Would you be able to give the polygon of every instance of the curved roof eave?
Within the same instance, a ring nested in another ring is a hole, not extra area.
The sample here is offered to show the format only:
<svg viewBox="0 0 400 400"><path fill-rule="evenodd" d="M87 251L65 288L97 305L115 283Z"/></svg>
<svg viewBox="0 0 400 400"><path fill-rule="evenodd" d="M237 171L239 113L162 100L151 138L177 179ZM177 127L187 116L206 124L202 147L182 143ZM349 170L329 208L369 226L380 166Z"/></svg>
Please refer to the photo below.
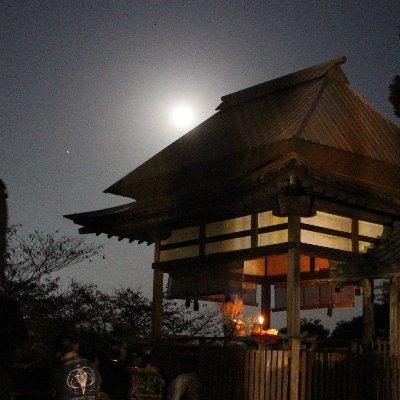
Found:
<svg viewBox="0 0 400 400"><path fill-rule="evenodd" d="M251 156L255 150L279 142L284 142L295 137L311 143L333 148L354 154L355 160L358 156L370 158L372 163L376 161L400 166L400 129L390 122L349 87L347 79L340 67L346 58L339 58L223 97L227 106L163 150L108 188L105 192L141 200L163 196L180 186L179 179L191 170L191 185L202 181L200 175L207 170L206 176L213 172L213 166L239 154L245 155L241 162L251 162ZM182 180L181 186L186 185ZM167 178L173 175L174 179ZM261 165L265 162L260 160Z"/></svg>

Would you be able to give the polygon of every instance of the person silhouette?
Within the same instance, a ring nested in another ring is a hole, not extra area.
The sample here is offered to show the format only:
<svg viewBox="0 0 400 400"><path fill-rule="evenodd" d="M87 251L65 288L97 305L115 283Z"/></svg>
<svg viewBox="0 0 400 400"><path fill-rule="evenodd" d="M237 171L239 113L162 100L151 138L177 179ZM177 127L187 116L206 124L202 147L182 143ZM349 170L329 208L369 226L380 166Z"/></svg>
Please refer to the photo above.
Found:
<svg viewBox="0 0 400 400"><path fill-rule="evenodd" d="M62 357L63 365L58 374L57 391L56 398L59 400L99 400L100 398L101 377L94 363L87 359L80 356L78 352L79 348L79 344L76 340L64 339L62 345Z"/></svg>
<svg viewBox="0 0 400 400"><path fill-rule="evenodd" d="M4 290L4 288L0 287L0 372L0 399L5 400L9 400L11 397L11 385L10 372L16 350L27 340L28 334L27 328L22 315L18 302Z"/></svg>

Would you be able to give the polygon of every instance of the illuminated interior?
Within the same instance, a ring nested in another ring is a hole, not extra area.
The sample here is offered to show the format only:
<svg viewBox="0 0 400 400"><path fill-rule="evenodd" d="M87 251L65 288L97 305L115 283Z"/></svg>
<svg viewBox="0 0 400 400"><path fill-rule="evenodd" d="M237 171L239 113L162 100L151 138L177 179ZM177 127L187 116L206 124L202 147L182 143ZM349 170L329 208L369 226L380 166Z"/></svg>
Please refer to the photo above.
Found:
<svg viewBox="0 0 400 400"><path fill-rule="evenodd" d="M209 223L201 227L200 225L173 230L169 238L161 242L160 261L170 261L216 254L227 253L234 251L265 247L288 243L288 218L275 216L271 210L256 214L256 219L249 215ZM377 239L383 235L384 229L383 225L361 220L352 219L348 217L317 211L315 216L301 218L301 228L300 237L301 243L326 248L350 252L364 252L373 247ZM276 261L271 258L269 271L277 270ZM306 263L302 261L303 270Z"/></svg>

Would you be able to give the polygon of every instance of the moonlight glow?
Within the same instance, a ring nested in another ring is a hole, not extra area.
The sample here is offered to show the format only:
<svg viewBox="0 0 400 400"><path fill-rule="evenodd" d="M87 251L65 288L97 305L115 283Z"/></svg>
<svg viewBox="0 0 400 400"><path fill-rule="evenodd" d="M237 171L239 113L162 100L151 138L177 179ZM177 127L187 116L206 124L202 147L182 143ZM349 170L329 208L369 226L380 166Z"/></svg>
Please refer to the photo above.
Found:
<svg viewBox="0 0 400 400"><path fill-rule="evenodd" d="M195 121L193 109L188 105L185 105L181 104L176 106L172 109L171 117L172 123L176 126L180 128L189 128L193 127Z"/></svg>

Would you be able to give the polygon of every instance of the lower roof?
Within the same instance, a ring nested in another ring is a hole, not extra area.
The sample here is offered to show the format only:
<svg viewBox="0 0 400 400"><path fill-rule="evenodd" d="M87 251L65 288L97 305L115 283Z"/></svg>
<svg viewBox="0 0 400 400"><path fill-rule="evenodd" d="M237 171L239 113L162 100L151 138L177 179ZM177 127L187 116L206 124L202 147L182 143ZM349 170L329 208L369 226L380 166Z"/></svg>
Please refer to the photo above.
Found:
<svg viewBox="0 0 400 400"><path fill-rule="evenodd" d="M295 175L300 179L303 192L332 203L339 203L354 209L366 210L400 219L400 175L396 169L378 162L374 164L360 157L355 163L345 157L348 155L329 149L332 157L310 157L316 154L315 149L309 149L310 143L296 143L297 152L291 152L286 156L279 157L279 148L270 153L275 155L269 164L245 177L239 176L232 186L213 182L205 183L203 192L193 193L190 197L173 199L155 199L134 202L121 206L95 211L66 215L65 217L82 226L80 233L102 233L124 239L152 242L166 238L172 229L245 215L252 212L265 210L268 205L272 208L276 201L276 196L286 191L289 177ZM344 176L341 169L347 163L351 173ZM399 185L393 187L389 185L391 181L397 179ZM341 163L335 162L339 156L343 158ZM375 178L371 179L372 174Z"/></svg>

